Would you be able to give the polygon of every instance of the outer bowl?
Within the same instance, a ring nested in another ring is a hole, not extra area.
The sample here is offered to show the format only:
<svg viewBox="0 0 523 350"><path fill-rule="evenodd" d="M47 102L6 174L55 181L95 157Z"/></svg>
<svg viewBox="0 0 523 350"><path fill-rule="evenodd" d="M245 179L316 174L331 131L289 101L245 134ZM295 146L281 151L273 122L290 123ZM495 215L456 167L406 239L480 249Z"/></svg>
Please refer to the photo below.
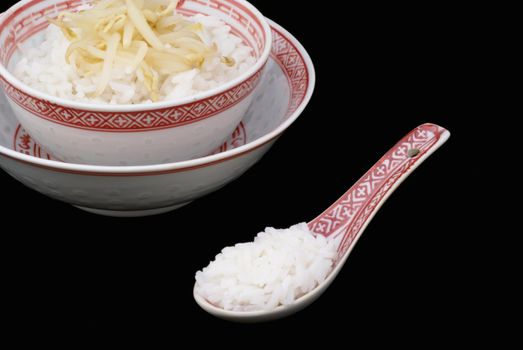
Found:
<svg viewBox="0 0 523 350"><path fill-rule="evenodd" d="M118 216L139 216L157 214L171 210L218 189L237 178L258 161L265 154L278 138L299 116L309 101L313 92L315 81L314 69L309 56L298 41L277 24L271 22L273 41L271 57L267 65L267 71L262 80L251 107L246 114L239 128L228 141L215 154L193 160L160 165L140 166L97 166L66 163L54 160L34 143L29 135L23 132L6 104L0 103L0 167L25 185L48 196L99 214Z"/></svg>
<svg viewBox="0 0 523 350"><path fill-rule="evenodd" d="M244 0L187 0L180 3L179 12L186 14L202 13L215 16L226 22L232 29L254 52L257 62L239 77L217 88L179 100L137 105L111 105L80 103L63 99L40 92L24 84L9 72L21 56L17 46L27 43L38 45L42 39L41 31L48 26L47 17L54 17L61 11L73 9L92 0L22 0L5 12L0 19L0 83L20 123L40 144L61 160L72 163L106 165L137 165L167 163L204 156L220 145L239 123L251 103L254 91L259 81L270 53L271 41L271 30L265 19L254 7Z"/></svg>

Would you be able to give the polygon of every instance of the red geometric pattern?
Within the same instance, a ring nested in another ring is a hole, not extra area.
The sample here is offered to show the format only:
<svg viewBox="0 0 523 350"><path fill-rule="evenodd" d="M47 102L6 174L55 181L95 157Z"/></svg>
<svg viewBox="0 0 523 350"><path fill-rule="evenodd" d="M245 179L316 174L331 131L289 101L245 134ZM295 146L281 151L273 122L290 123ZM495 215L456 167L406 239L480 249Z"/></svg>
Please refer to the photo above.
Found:
<svg viewBox="0 0 523 350"><path fill-rule="evenodd" d="M15 132L13 142L14 150L21 153L39 158L52 160L56 160L49 154L41 149L41 148L19 124Z"/></svg>
<svg viewBox="0 0 523 350"><path fill-rule="evenodd" d="M18 126L13 137L13 149L17 152L39 158L60 161L52 156L41 148L19 123ZM245 145L247 142L247 136L246 129L243 122L240 123L226 142L213 152L210 154L216 154Z"/></svg>
<svg viewBox="0 0 523 350"><path fill-rule="evenodd" d="M16 88L0 77L0 84L9 97L22 108L42 118L65 126L98 131L117 132L128 132L156 130L177 127L206 119L232 107L240 102L252 92L260 80L262 67L245 81L218 95L205 99L179 106L147 111L119 113L93 111L86 109L75 109L59 105L33 97ZM16 17L17 23L11 23L15 18L14 14L5 21L0 30L9 32L0 48L0 58L5 65L13 53L17 45L47 26L46 17L53 16L59 11L75 8L82 4L82 0L69 0L46 7L41 9L42 0L36 0L25 5L17 12L22 12L31 9L24 18ZM258 44L263 41L259 39L258 31L263 32L261 24L247 8L233 0L214 0L206 4L228 14L236 6L245 14L234 12L250 32L256 34L255 39ZM254 30L251 23L256 23L258 30Z"/></svg>
<svg viewBox="0 0 523 350"><path fill-rule="evenodd" d="M390 150L358 181L336 202L323 213L308 224L312 232L328 237L334 234L343 236L338 250L339 258L347 251L382 199L399 179L430 149L437 143L445 129L432 124L424 124L407 135ZM413 150L419 150L417 154L409 154Z"/></svg>
<svg viewBox="0 0 523 350"><path fill-rule="evenodd" d="M247 142L247 134L245 125L244 125L243 120L234 131L227 141L223 144L217 149L211 153L212 155L227 151L245 145Z"/></svg>
<svg viewBox="0 0 523 350"><path fill-rule="evenodd" d="M278 45L272 47L272 54L275 63L279 64L287 78L289 85L290 94L293 98L289 105L299 105L298 101L303 101L307 91L301 89L302 85L303 79L308 82L309 80L307 71L302 79L296 77L292 79L287 75L294 70L285 68L284 63L279 61L280 57L286 57L285 52L293 53L297 53L299 57L297 66L302 65L306 69L305 61L300 52L292 45ZM121 176L149 176L153 175L166 174L193 169L193 167L188 167L179 169L156 172L149 171L141 173L135 173L115 172L114 175ZM90 171L64 170L57 167L46 168L55 172L61 172L95 176L107 176L107 173L98 173L94 171ZM246 143L248 139L245 127L239 131L241 131L238 137L233 137L232 142L226 148L231 149L236 147L234 141L238 141L242 140ZM17 146L17 137L14 136L14 150L27 154L24 149ZM286 38L273 27L272 32L273 38ZM220 163L225 162L239 155L230 155L219 160L215 163ZM286 117L289 117L297 108L287 111ZM291 41L287 36L286 40ZM207 164L201 166L209 166ZM35 155L36 153L30 154Z"/></svg>
<svg viewBox="0 0 523 350"><path fill-rule="evenodd" d="M272 34L273 38L272 47L272 55L279 64L286 74L292 87L291 92L291 98L288 109L287 115L294 113L305 97L309 81L309 77L307 67L305 62L298 50L291 41L274 28L272 28Z"/></svg>
<svg viewBox="0 0 523 350"><path fill-rule="evenodd" d="M22 108L44 119L66 126L90 130L114 132L148 131L175 127L185 125L205 119L234 106L245 98L257 85L262 71L258 71L246 81L216 96L179 106L147 111L119 113L107 112L98 112L65 107L43 100L37 99L16 88L0 77L0 83L6 94L18 105Z"/></svg>

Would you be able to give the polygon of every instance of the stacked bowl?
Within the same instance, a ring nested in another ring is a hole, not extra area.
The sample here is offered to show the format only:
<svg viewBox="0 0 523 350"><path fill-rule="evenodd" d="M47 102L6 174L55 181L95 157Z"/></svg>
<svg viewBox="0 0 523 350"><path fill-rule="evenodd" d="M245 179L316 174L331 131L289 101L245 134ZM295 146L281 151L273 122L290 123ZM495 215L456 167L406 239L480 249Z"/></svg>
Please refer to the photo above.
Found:
<svg viewBox="0 0 523 350"><path fill-rule="evenodd" d="M242 0L189 0L178 3L178 12L185 15L200 13L214 16L225 22L250 50L254 63L238 76L218 86L190 96L166 101L117 105L67 100L34 89L16 78L13 73L16 62L23 58L23 45L37 45L43 41L42 32L48 25L47 18L55 18L64 10L72 11L86 4L78 0L23 0L0 17L0 80L4 93L0 97L0 166L9 174L27 186L53 198L66 202L93 213L116 216L139 216L163 213L184 205L231 182L256 163L303 111L313 92L315 77L311 60L299 42L280 26L262 16L252 5Z"/></svg>

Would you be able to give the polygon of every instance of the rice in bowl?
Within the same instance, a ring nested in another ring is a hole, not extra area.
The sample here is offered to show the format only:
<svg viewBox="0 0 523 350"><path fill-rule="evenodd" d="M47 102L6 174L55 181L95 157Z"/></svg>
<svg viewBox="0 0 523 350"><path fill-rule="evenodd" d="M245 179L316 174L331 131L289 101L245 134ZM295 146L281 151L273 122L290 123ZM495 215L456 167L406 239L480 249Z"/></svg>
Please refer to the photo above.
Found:
<svg viewBox="0 0 523 350"><path fill-rule="evenodd" d="M71 13L92 0L22 0L6 11L0 19L0 84L20 124L37 142L56 158L65 162L100 165L142 165L175 162L204 156L216 149L237 127L251 103L256 89L262 77L271 50L272 34L265 17L254 7L244 0L182 1L174 14L176 0L101 0L93 6L121 4L108 12L104 9L101 17L77 19L97 7ZM56 64L41 63L39 69L43 71L53 66L49 74L35 74L31 70L26 79L44 80L41 90L30 85L15 76L16 66L24 54L20 49L32 47L42 57L56 55L62 64L58 73ZM63 35L69 42L67 49L48 54L57 40L47 40L48 46L42 47L51 20L56 28L55 35ZM127 9L130 3L142 10L141 21L136 21ZM119 71L128 74L127 81L115 76ZM232 40L221 41L220 36ZM243 57L232 57L243 52Z"/></svg>
<svg viewBox="0 0 523 350"><path fill-rule="evenodd" d="M244 44L240 38L231 32L231 27L216 17L200 14L185 16L175 10L177 1L153 0L108 0L97 2L94 6L108 6L104 11L121 9L112 26L103 28L104 23L111 20L110 16L101 15L95 20L103 25L92 31L74 23L75 13L52 20L53 24L44 30L42 44L34 46L32 41L20 46L21 58L14 67L14 75L24 83L40 91L54 96L73 101L103 104L138 104L174 100L197 94L224 84L239 76L255 63L251 48ZM148 25L161 40L162 50L153 40L149 40L135 27L132 37L126 42L125 26L134 23L125 6L130 3L141 7L142 12L158 18L147 19ZM109 64L108 73L104 71L112 34L116 37L116 56ZM171 27L158 28L161 21L166 23L177 22ZM88 43L76 50L70 50L82 40ZM164 17L157 15L163 7L165 13ZM183 40L190 46L177 45ZM180 31L186 34L173 39ZM175 66L171 69L166 69L166 65ZM123 24L118 26L118 17ZM84 39L94 36L91 41ZM158 9L154 12L148 9Z"/></svg>

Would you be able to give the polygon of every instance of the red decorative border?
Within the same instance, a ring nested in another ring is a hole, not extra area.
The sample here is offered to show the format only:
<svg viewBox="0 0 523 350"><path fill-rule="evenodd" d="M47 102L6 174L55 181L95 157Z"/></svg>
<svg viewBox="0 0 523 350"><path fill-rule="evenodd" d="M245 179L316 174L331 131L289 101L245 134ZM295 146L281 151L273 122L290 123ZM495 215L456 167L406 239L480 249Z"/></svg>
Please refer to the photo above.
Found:
<svg viewBox="0 0 523 350"><path fill-rule="evenodd" d="M47 159L51 160L60 161L52 156L41 148L25 130L19 123L13 138L13 149L20 153L43 159ZM243 122L240 123L226 142L209 155L219 153L245 145L247 142L247 133Z"/></svg>
<svg viewBox="0 0 523 350"><path fill-rule="evenodd" d="M55 160L49 153L45 152L19 124L15 132L13 139L13 149L18 152L24 154L44 159Z"/></svg>
<svg viewBox="0 0 523 350"><path fill-rule="evenodd" d="M176 127L200 121L213 116L236 105L249 95L255 88L259 82L263 67L245 81L219 94L208 98L183 105L154 110L133 112L98 112L67 107L36 98L18 89L1 77L0 82L5 92L17 105L31 113L49 121L70 127L105 132L139 132L163 129ZM0 58L5 63L13 53L17 45L45 27L40 24L34 26L24 33L21 32L37 20L54 13L58 10L71 9L81 5L80 0L71 0L50 6L30 14L15 23L0 51ZM251 19L255 22L265 38L263 27L254 14L241 4L233 0L213 1L201 4L210 6L237 18L253 36L260 46L259 33L251 26ZM4 21L0 30L5 30L10 22L14 20L20 13L40 3L44 0L35 0L19 9ZM234 8L236 7L245 12L249 16L245 17ZM231 6L225 4L220 1L228 1ZM201 1L193 0L195 2L201 3Z"/></svg>
<svg viewBox="0 0 523 350"><path fill-rule="evenodd" d="M243 83L232 88L221 94L199 101L175 107L170 107L156 110L133 112L97 112L70 108L62 106L43 100L37 99L16 88L0 77L0 82L7 96L20 107L42 118L65 126L96 131L119 132L149 131L176 127L196 122L211 117L228 109L239 103L252 92L259 82L262 71L258 71Z"/></svg>
<svg viewBox="0 0 523 350"><path fill-rule="evenodd" d="M210 154L212 155L217 154L240 147L247 144L247 134L245 126L242 121L238 126L233 132L229 139L217 149Z"/></svg>
<svg viewBox="0 0 523 350"><path fill-rule="evenodd" d="M16 158L6 154L2 155L16 161L36 167L45 169L56 172L89 176L116 177L130 176L128 177L144 176L161 175L188 171L196 169L210 166L228 161L242 156L264 146L268 143L274 140L274 137L256 146L245 150L239 153L210 162L204 164L174 169L170 169L159 171L146 171L138 173L128 172L123 171L121 172L115 171L110 173L85 170L74 170L57 168L56 166L47 166ZM298 49L292 44L290 39L285 37L285 35L273 27L272 30L273 39L280 36L289 41L290 45L272 46L272 52L273 56L284 72L287 76L289 84L290 94L292 98L301 101L306 97L307 90L301 90L302 79L292 79L288 76L289 72L285 67L284 62L278 62L276 58L285 56L284 52L288 50L295 52L299 55L299 62L305 68L306 72L305 76L308 87L309 81L309 77L305 60ZM288 111L286 117L289 117L296 110ZM299 106L299 103L291 102L291 105ZM302 93L293 93L298 90Z"/></svg>
<svg viewBox="0 0 523 350"><path fill-rule="evenodd" d="M437 144L443 134L447 132L444 128L431 124L424 124L412 131L399 142L390 150L355 184L336 202L323 213L308 224L312 232L326 236L344 234L338 249L338 262L355 241L361 231L383 199L398 180L409 171L416 162ZM417 149L417 153L408 154Z"/></svg>
<svg viewBox="0 0 523 350"><path fill-rule="evenodd" d="M304 60L296 46L277 30L272 27L272 35L273 39L271 56L275 58L275 62L278 63L288 79L289 84L292 88L290 91L291 96L287 112L287 115L294 113L305 98L309 82L309 74Z"/></svg>

